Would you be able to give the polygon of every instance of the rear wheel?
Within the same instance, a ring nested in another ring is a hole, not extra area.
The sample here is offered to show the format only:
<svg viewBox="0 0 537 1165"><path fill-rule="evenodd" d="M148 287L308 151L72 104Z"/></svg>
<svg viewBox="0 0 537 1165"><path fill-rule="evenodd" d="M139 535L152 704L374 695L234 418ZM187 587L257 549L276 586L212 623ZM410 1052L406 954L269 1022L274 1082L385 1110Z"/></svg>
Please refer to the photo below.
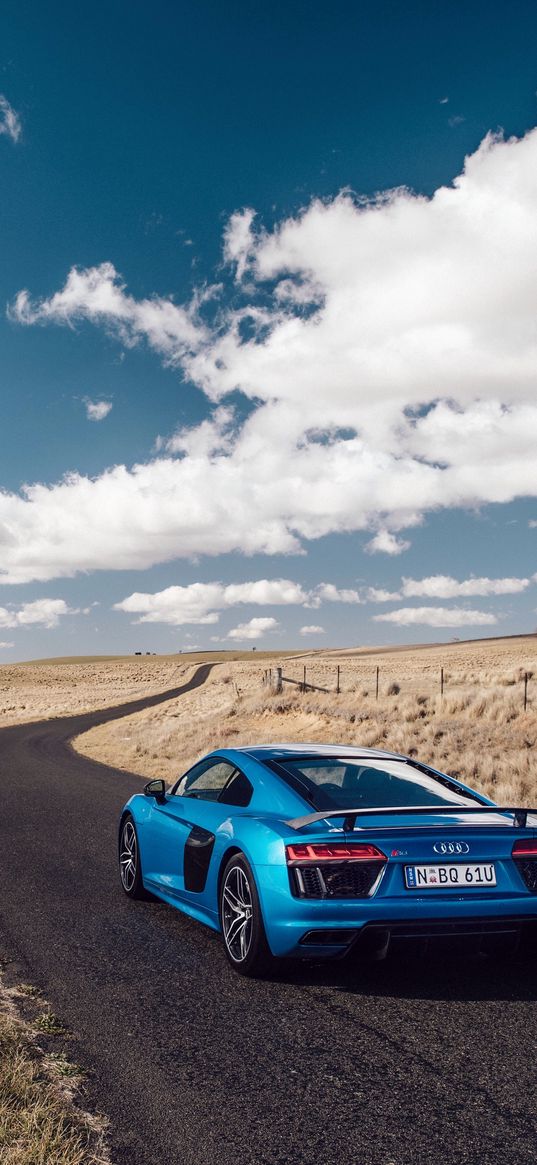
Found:
<svg viewBox="0 0 537 1165"><path fill-rule="evenodd" d="M221 881L219 907L224 946L228 960L237 972L245 976L260 977L275 971L279 961L272 956L266 937L255 880L251 868L244 855L240 853L233 856L226 865Z"/></svg>
<svg viewBox="0 0 537 1165"><path fill-rule="evenodd" d="M144 899L149 897L143 886L141 865L137 833L132 815L127 814L122 822L119 839L119 866L120 878L123 890L131 899Z"/></svg>

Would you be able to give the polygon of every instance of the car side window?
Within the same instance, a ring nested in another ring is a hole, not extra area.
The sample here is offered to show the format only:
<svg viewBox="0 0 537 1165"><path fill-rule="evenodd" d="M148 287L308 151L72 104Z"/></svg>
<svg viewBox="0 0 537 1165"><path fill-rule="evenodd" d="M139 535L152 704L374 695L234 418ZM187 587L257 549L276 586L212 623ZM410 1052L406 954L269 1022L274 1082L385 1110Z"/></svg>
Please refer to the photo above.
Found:
<svg viewBox="0 0 537 1165"><path fill-rule="evenodd" d="M221 793L235 770L233 765L223 760L212 760L202 762L191 769L179 782L175 789L176 795L212 801L217 801Z"/></svg>
<svg viewBox="0 0 537 1165"><path fill-rule="evenodd" d="M228 805L239 807L248 807L253 793L253 787L247 777L240 770L235 769L219 797L219 802Z"/></svg>

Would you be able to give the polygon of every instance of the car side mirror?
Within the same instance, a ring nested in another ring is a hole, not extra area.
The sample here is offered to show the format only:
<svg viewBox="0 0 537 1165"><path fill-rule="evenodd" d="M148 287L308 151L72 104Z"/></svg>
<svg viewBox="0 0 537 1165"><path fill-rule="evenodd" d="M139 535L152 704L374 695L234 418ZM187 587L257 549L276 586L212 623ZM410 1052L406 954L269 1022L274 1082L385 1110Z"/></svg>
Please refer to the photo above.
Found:
<svg viewBox="0 0 537 1165"><path fill-rule="evenodd" d="M144 786L144 794L149 797L154 797L158 803L163 803L166 798L166 788L164 780L160 779L153 779Z"/></svg>

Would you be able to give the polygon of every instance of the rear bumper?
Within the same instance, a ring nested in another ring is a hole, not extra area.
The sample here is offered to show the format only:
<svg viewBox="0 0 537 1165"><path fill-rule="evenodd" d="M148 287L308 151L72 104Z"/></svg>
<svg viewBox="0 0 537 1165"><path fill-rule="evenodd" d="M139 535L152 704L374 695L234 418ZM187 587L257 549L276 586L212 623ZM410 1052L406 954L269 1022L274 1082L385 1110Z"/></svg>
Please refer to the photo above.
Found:
<svg viewBox="0 0 537 1165"><path fill-rule="evenodd" d="M352 948L367 950L369 946L388 946L405 941L422 941L422 945L438 940L454 946L465 938L469 946L476 945L476 938L504 934L507 940L516 931L518 936L537 925L537 895L528 893L515 895L475 894L464 897L448 893L425 898L411 895L406 898L373 897L368 899L320 900L294 898L284 883L277 888L273 882L261 886L261 900L268 942L273 954L278 957L321 958L341 958Z"/></svg>
<svg viewBox="0 0 537 1165"><path fill-rule="evenodd" d="M364 958L383 959L392 948L411 947L417 954L434 953L454 954L459 953L494 953L504 950L514 953L521 948L537 951L537 915L509 915L498 917L475 917L464 919L460 917L430 918L404 922L399 919L389 919L366 923L359 927L316 926L302 933L293 949L281 953L294 957L317 959L340 959L352 952Z"/></svg>
<svg viewBox="0 0 537 1165"><path fill-rule="evenodd" d="M498 918L444 919L425 919L415 923L389 922L382 924L366 924L356 936L343 953L353 950L360 956L384 959L390 950L404 947L421 956L429 953L438 955L516 953L520 951L537 952L537 918L523 915Z"/></svg>

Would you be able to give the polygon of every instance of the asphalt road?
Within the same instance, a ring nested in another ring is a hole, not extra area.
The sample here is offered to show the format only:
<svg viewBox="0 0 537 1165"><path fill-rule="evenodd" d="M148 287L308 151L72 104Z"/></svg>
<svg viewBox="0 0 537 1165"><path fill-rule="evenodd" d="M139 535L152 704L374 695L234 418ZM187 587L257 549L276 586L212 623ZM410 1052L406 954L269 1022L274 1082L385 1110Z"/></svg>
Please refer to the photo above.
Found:
<svg viewBox="0 0 537 1165"><path fill-rule="evenodd" d="M68 740L88 727L170 697L167 693L117 709L1 730L0 734L0 957L14 961L11 973L38 985L74 1036L74 1058L87 1070L90 1101L112 1119L112 1153L118 1165L458 1165L526 1165L537 1161L536 1109L536 1017L537 964L461 961L454 964L398 957L367 967L291 967L282 979L266 982L243 981L227 966L217 936L163 904L129 902L120 889L116 869L117 816L124 799L142 787L140 778L88 761L70 750ZM203 683L209 668L199 668L193 682Z"/></svg>

